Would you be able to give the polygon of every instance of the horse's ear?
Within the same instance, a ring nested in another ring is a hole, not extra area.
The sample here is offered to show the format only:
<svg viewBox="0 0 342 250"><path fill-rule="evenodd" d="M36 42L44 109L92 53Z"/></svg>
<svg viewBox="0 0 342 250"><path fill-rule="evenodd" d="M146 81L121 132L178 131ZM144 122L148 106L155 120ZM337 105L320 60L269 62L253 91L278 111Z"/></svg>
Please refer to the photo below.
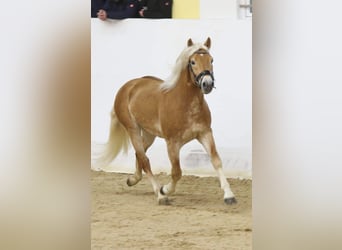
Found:
<svg viewBox="0 0 342 250"><path fill-rule="evenodd" d="M187 46L189 47L193 45L193 42L191 38L189 38L187 42Z"/></svg>
<svg viewBox="0 0 342 250"><path fill-rule="evenodd" d="M209 50L211 46L211 40L209 36L204 44Z"/></svg>

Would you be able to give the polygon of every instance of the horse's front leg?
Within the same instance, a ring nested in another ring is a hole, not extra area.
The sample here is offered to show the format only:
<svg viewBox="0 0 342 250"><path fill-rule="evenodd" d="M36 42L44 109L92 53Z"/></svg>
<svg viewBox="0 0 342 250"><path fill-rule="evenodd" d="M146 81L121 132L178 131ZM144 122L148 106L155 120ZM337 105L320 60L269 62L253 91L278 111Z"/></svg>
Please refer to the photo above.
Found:
<svg viewBox="0 0 342 250"><path fill-rule="evenodd" d="M198 139L198 140L204 147L211 159L211 162L217 172L220 182L221 188L223 189L224 193L224 202L227 204L232 204L236 203L236 200L234 195L230 188L230 186L223 172L222 166L222 162L217 152L213 136L211 131L210 131L201 135Z"/></svg>
<svg viewBox="0 0 342 250"><path fill-rule="evenodd" d="M167 195L171 194L176 191L175 190L177 182L179 181L182 175L182 173L180 165L179 154L180 148L180 144L171 140L167 140L167 144L168 154L170 161L172 165L171 175L172 179L171 180L168 184L161 187L160 192L163 195Z"/></svg>

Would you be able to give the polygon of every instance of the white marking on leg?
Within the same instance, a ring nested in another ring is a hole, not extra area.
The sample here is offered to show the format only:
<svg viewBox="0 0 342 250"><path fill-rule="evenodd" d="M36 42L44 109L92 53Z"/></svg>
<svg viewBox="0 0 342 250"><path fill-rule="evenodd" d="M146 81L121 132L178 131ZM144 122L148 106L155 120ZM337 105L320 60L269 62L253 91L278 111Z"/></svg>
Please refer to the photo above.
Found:
<svg viewBox="0 0 342 250"><path fill-rule="evenodd" d="M175 191L176 184L172 181L166 185L165 184L162 188L163 193L168 195L169 194L174 193Z"/></svg>
<svg viewBox="0 0 342 250"><path fill-rule="evenodd" d="M214 168L217 172L220 183L221 189L223 189L224 193L224 197L225 201L227 199L234 198L234 195L230 188L230 186L224 174L222 167L222 162L216 150L215 143L211 132L210 132L200 138L200 141L206 150L211 159L212 165L213 163Z"/></svg>
<svg viewBox="0 0 342 250"><path fill-rule="evenodd" d="M159 194L160 187L161 187L160 185L154 176L150 174L147 174L147 176L151 183L153 187L153 189L155 193L155 194Z"/></svg>
<svg viewBox="0 0 342 250"><path fill-rule="evenodd" d="M224 199L231 198L235 197L234 196L234 195L230 188L230 185L227 180L223 172L223 170L221 167L217 169L217 172L219 177L221 188L222 189L224 190Z"/></svg>

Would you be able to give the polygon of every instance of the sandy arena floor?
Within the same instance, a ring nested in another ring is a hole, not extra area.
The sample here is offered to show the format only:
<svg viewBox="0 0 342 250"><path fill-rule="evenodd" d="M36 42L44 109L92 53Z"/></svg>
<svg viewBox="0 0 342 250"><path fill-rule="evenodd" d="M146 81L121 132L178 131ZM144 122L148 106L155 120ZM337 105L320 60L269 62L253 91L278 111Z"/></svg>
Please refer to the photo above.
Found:
<svg viewBox="0 0 342 250"><path fill-rule="evenodd" d="M252 249L252 180L246 180L228 179L232 189L239 203L229 206L223 203L223 192L220 188L218 178L212 177L183 176L178 183L175 193L169 197L171 205L158 205L156 197L152 191L152 187L146 176L136 186L128 187L126 181L128 174L111 173L91 171L91 182L92 213L91 222L91 249L206 249L210 250L215 249L238 250ZM160 173L157 177L161 184L167 184L171 177Z"/></svg>

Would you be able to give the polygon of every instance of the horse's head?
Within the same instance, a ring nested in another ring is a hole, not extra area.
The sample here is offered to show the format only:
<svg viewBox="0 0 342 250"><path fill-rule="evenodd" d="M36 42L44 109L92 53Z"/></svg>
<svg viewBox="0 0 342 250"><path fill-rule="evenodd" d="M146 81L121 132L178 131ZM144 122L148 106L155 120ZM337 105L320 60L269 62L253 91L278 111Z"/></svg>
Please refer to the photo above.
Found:
<svg viewBox="0 0 342 250"><path fill-rule="evenodd" d="M189 58L188 67L194 84L200 88L204 94L210 93L214 87L213 64L213 59L209 52L210 47L211 45L211 41L209 36L203 46L208 49L201 48L193 53ZM189 47L193 45L193 41L189 38L187 45Z"/></svg>

